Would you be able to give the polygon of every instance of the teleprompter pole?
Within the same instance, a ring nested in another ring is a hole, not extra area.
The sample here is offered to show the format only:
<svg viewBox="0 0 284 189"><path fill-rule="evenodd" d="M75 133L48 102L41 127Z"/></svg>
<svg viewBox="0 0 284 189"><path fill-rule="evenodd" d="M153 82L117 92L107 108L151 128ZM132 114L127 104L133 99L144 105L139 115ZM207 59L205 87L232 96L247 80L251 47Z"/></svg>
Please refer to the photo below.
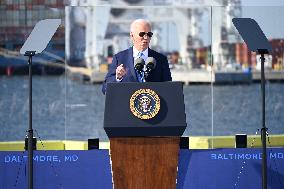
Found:
<svg viewBox="0 0 284 189"><path fill-rule="evenodd" d="M259 51L261 55L260 60L261 58L261 92L262 110L262 125L261 132L262 150L262 189L267 189L267 160L266 141L266 135L267 129L265 123L265 79L264 66L265 58L264 56L265 52L261 50L259 50Z"/></svg>
<svg viewBox="0 0 284 189"><path fill-rule="evenodd" d="M33 189L33 138L32 119L32 56L34 56L36 51L27 51L25 54L25 56L29 56L28 65L29 63L29 121L28 138L28 189Z"/></svg>

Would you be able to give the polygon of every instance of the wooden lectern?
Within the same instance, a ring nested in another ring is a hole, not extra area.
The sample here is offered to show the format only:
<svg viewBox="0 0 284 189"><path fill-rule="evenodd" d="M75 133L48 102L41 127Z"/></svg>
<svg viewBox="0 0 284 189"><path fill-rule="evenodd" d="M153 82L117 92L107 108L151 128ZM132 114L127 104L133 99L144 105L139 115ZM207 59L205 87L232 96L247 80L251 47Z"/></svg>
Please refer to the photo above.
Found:
<svg viewBox="0 0 284 189"><path fill-rule="evenodd" d="M111 83L107 84L106 98L104 120L104 128L110 140L110 148L114 187L116 189L172 189L176 188L177 169L180 137L183 133L186 127L186 119L184 107L183 88L182 83L178 82L156 82L154 83ZM150 89L158 95L160 100L160 109L156 116L150 119L140 119L134 115L130 108L130 100L134 93L141 89Z"/></svg>

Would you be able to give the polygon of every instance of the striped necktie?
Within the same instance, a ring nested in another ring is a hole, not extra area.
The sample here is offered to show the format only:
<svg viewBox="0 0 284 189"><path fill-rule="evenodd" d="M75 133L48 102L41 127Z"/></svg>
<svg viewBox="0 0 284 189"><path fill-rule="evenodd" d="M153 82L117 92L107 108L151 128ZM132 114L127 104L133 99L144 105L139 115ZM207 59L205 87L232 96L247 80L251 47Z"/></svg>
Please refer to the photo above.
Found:
<svg viewBox="0 0 284 189"><path fill-rule="evenodd" d="M138 81L139 82L143 82L143 76L141 76L145 73L142 73L144 72L140 73L137 71L136 70L136 74ZM141 52L138 53L138 58L142 58L143 59L144 54Z"/></svg>
<svg viewBox="0 0 284 189"><path fill-rule="evenodd" d="M141 52L139 52L138 55L139 58L144 58L144 54Z"/></svg>

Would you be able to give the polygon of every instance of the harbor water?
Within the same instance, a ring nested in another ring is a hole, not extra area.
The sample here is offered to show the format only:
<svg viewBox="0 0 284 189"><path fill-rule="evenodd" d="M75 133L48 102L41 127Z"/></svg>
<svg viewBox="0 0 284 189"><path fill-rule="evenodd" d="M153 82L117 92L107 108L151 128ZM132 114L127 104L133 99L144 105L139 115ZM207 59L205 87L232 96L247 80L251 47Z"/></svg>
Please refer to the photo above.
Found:
<svg viewBox="0 0 284 189"><path fill-rule="evenodd" d="M90 138L99 138L102 140L108 140L103 128L103 124L104 106L105 98L101 91L101 84L93 85L71 80L64 75L60 76L33 76L33 127L35 130L35 136L40 137L41 140L86 140ZM233 135L241 133L250 134L255 134L261 126L261 95L260 83L253 83L244 85L190 85L184 86L184 92L185 106L188 126L183 136L208 136ZM28 125L28 76L16 76L10 77L2 76L0 79L0 141L16 141L24 139ZM266 125L270 134L284 134L284 84L266 82Z"/></svg>

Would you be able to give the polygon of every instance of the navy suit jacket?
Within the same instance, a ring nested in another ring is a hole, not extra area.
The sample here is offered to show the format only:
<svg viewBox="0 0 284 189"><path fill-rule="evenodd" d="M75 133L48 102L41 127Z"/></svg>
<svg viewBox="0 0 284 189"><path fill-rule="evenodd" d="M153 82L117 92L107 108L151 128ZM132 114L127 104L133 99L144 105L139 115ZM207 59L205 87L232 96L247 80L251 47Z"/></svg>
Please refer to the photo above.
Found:
<svg viewBox="0 0 284 189"><path fill-rule="evenodd" d="M122 63L127 72L126 74L120 82L138 82L138 79L134 68L133 47L130 47L130 48L120 52L119 53L114 55L113 58L111 65L109 66L109 70L105 78L105 80L102 87L102 91L105 95L106 89L106 87L107 83L112 82L119 82L117 81L116 80L116 68ZM152 70L150 74L146 80L146 82L157 82L172 81L172 79L167 58L163 55L149 48L148 49L148 57L153 57L156 61L156 66L154 70Z"/></svg>

